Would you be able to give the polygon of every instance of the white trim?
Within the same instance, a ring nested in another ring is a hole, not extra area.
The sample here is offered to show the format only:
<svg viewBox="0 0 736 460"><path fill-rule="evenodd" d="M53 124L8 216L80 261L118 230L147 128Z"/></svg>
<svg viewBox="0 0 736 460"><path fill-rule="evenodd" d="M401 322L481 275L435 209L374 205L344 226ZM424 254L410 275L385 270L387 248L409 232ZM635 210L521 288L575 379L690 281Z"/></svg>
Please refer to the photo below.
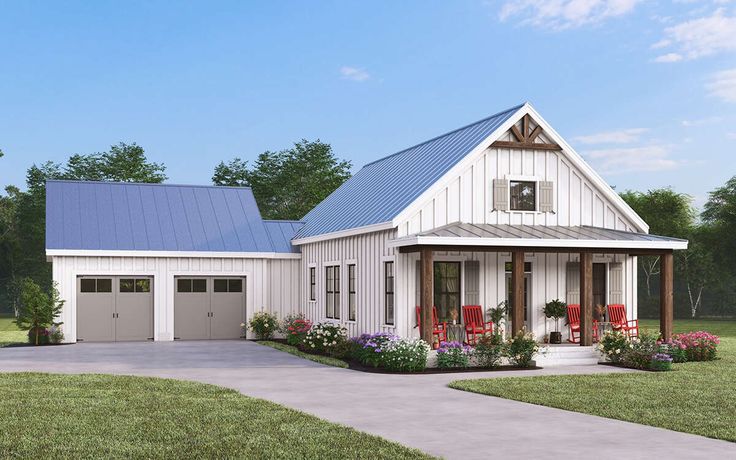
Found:
<svg viewBox="0 0 736 460"><path fill-rule="evenodd" d="M380 302L380 321L382 327L396 328L397 312L397 296L396 292L397 278L397 262L395 256L381 256L380 261L380 279L379 286L381 299ZM393 263L394 290L393 291L394 301L393 324L388 324L386 320L386 273L385 264L389 262Z"/></svg>
<svg viewBox="0 0 736 460"><path fill-rule="evenodd" d="M345 296L345 300L344 304L346 308L345 323L357 324L359 298L358 294L359 290L359 276L358 263L357 259L353 258L344 260L345 270L345 291L344 289ZM355 290L356 294L355 299L355 320L349 320L349 311L350 307L349 302L349 297L350 293L349 288L349 284L350 280L349 275L349 266L354 264L355 270Z"/></svg>
<svg viewBox="0 0 736 460"><path fill-rule="evenodd" d="M422 245L471 246L523 247L580 248L600 249L602 253L606 249L647 249L680 250L687 249L688 241L638 241L616 240L590 240L558 239L499 238L437 237L433 236L410 236L387 241L387 246L392 248L405 246Z"/></svg>
<svg viewBox="0 0 736 460"><path fill-rule="evenodd" d="M292 245L299 245L313 243L328 240L352 236L380 231L393 229L396 226L391 222L382 222L384 223L373 224L366 226L359 227L328 233L302 238L296 238L291 241Z"/></svg>
<svg viewBox="0 0 736 460"><path fill-rule="evenodd" d="M186 258L232 258L255 259L301 259L301 253L248 252L221 252L199 251L159 251L137 250L93 250L71 249L46 249L46 257L63 256L76 257L117 257Z"/></svg>

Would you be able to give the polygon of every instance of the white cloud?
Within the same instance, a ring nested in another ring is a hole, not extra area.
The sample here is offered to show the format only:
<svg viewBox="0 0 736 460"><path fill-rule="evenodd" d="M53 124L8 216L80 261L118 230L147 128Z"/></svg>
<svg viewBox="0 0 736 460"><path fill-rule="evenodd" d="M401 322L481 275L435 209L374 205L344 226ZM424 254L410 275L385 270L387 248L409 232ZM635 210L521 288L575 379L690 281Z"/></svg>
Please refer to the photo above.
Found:
<svg viewBox="0 0 736 460"><path fill-rule="evenodd" d="M344 66L340 68L340 73L344 79L346 79L358 82L362 82L367 80L371 78L370 74L365 70L360 68L348 66Z"/></svg>
<svg viewBox="0 0 736 460"><path fill-rule="evenodd" d="M736 68L722 71L712 74L706 86L712 96L716 96L728 102L736 102Z"/></svg>
<svg viewBox="0 0 736 460"><path fill-rule="evenodd" d="M690 60L723 52L736 51L736 16L728 16L723 8L718 8L712 15L689 20L664 29L665 38L653 44L651 48L658 49L669 47L674 47L677 49L654 58L654 62L675 62L683 60Z"/></svg>
<svg viewBox="0 0 736 460"><path fill-rule="evenodd" d="M602 149L589 151L585 156L604 174L614 174L663 171L675 169L681 165L681 162L669 157L669 149L663 145L650 145L637 147Z"/></svg>
<svg viewBox="0 0 736 460"><path fill-rule="evenodd" d="M642 134L649 130L646 128L633 128L616 131L602 132L589 135L575 137L574 140L582 144L623 144L635 142L639 140Z"/></svg>
<svg viewBox="0 0 736 460"><path fill-rule="evenodd" d="M641 0L509 0L504 3L499 13L499 20L505 21L511 18L517 18L521 24L544 28L559 30L577 27L588 24L598 23L608 18L624 15L632 11Z"/></svg>
<svg viewBox="0 0 736 460"><path fill-rule="evenodd" d="M680 123L684 127L695 127L700 126L717 123L723 120L723 118L718 116L710 116L712 117L701 118L703 119L684 120Z"/></svg>

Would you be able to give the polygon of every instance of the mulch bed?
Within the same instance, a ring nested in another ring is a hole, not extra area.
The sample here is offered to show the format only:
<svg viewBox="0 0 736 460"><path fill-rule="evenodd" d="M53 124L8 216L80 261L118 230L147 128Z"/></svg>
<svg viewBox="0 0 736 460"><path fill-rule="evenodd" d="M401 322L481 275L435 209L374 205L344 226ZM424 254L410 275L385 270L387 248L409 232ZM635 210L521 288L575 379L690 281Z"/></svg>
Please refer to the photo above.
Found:
<svg viewBox="0 0 736 460"><path fill-rule="evenodd" d="M619 363L605 362L598 362L598 365L608 366L621 368L625 369L629 369L646 372L651 372L656 373L663 372L667 372L669 371L662 370L648 369L650 368L644 369L643 369L628 367L624 365Z"/></svg>
<svg viewBox="0 0 736 460"><path fill-rule="evenodd" d="M425 370L417 372L402 372L390 371L383 368L379 368L368 366L356 361L351 360L347 361L350 369L363 372L384 374L407 375L438 374L468 373L471 372L487 372L510 371L521 371L536 370L543 369L539 367L500 366L496 368L468 367L466 368L426 368Z"/></svg>

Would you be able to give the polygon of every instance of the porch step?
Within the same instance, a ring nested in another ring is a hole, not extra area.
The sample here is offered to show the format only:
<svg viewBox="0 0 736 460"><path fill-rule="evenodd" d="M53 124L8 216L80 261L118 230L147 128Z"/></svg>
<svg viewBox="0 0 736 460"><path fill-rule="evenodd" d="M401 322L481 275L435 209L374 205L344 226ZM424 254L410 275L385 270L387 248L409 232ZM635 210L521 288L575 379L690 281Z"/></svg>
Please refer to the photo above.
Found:
<svg viewBox="0 0 736 460"><path fill-rule="evenodd" d="M597 364L600 359L599 353L594 346L560 345L562 346L546 346L540 347L540 351L535 360L537 366L545 367L554 366L577 365L588 365Z"/></svg>

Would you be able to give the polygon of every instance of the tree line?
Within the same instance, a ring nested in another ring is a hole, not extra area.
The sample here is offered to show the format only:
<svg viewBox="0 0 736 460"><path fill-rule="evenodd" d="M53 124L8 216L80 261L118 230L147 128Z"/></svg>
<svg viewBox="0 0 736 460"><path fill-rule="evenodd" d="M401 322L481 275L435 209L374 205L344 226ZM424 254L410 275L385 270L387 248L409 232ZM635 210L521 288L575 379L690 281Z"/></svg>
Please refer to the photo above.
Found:
<svg viewBox="0 0 736 460"><path fill-rule="evenodd" d="M716 316L736 316L736 175L724 184L711 192L702 212L698 213L689 196L665 187L645 192L627 191L620 195L650 226L650 233L686 239L690 241L688 250L675 252L675 313L677 317ZM0 197L0 312L12 310L17 306L22 280L31 279L48 292L51 287L51 268L45 257L45 180L52 179L159 183L167 180L165 165L148 160L143 148L135 144L118 143L105 152L71 156L63 163L47 162L31 166L26 173L26 190L10 185ZM337 158L329 144L318 141L301 140L287 150L262 152L252 164L240 158L218 163L211 178L214 185L251 187L264 219L300 219L350 177L351 162ZM639 312L642 317L658 317L659 263L658 257L639 257Z"/></svg>

